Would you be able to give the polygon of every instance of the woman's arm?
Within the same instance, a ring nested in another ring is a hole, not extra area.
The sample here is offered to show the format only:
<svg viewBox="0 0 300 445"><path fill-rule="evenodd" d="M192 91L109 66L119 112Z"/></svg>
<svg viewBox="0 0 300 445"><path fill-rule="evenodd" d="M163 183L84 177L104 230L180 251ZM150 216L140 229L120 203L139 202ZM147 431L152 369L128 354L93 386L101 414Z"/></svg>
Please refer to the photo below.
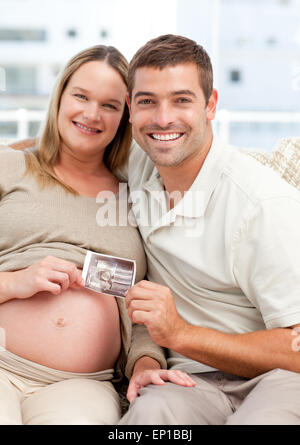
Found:
<svg viewBox="0 0 300 445"><path fill-rule="evenodd" d="M179 385L183 386L190 387L195 385L195 383L189 375L181 371L177 370L171 370L161 369L159 362L152 358L147 356L142 356L135 364L132 376L129 385L127 393L127 399L131 404L138 395L139 389L150 384L160 385L164 385L166 381Z"/></svg>

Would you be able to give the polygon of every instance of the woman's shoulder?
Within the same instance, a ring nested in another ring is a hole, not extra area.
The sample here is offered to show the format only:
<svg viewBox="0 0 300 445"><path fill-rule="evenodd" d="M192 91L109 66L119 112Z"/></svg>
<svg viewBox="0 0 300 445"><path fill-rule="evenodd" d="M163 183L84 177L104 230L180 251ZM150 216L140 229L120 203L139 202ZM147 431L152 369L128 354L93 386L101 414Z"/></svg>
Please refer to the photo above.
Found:
<svg viewBox="0 0 300 445"><path fill-rule="evenodd" d="M0 154L1 158L3 161L7 159L7 161L8 161L12 159L24 159L25 157L25 152L22 150L17 150L8 145L2 144L0 142Z"/></svg>
<svg viewBox="0 0 300 445"><path fill-rule="evenodd" d="M0 166L1 178L9 177L18 173L21 172L23 173L25 168L25 153L22 151L16 150L11 147L7 145L0 144Z"/></svg>

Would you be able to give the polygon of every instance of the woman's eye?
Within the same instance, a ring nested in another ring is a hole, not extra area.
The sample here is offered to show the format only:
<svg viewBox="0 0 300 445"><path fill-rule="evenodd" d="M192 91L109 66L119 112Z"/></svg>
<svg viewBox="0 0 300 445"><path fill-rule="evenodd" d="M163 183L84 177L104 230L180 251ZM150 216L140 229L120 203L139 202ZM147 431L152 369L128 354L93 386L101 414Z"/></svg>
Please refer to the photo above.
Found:
<svg viewBox="0 0 300 445"><path fill-rule="evenodd" d="M117 107L113 105L108 103L109 104L106 104L102 105L106 108L113 110L117 110Z"/></svg>
<svg viewBox="0 0 300 445"><path fill-rule="evenodd" d="M79 99L83 100L87 100L87 97L85 95L79 94L77 94L73 95Z"/></svg>

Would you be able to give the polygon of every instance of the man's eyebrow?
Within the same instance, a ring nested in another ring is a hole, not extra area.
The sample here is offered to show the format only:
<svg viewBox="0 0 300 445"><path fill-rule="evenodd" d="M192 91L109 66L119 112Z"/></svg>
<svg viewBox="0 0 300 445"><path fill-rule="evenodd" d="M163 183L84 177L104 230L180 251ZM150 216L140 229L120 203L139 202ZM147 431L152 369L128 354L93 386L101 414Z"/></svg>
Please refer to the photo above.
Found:
<svg viewBox="0 0 300 445"><path fill-rule="evenodd" d="M183 89L185 90L181 90L175 91L170 93L170 96L174 96L185 95L196 97L196 94L192 91L188 89ZM141 96L147 96L154 97L155 95L154 93L146 91L139 91L134 95L134 99L135 99Z"/></svg>
<svg viewBox="0 0 300 445"><path fill-rule="evenodd" d="M191 96L196 97L196 95L193 91L186 89L184 90L175 91L171 94L174 95L187 95Z"/></svg>
<svg viewBox="0 0 300 445"><path fill-rule="evenodd" d="M155 94L150 92L144 91L137 91L139 92L135 93L134 98L135 99L141 96L151 96L151 97L155 96Z"/></svg>

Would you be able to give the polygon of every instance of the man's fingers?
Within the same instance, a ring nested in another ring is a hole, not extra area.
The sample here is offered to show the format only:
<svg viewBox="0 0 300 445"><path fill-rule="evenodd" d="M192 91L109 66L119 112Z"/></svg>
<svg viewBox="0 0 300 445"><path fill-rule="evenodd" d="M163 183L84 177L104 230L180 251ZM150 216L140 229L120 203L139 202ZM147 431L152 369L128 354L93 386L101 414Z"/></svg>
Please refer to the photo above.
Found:
<svg viewBox="0 0 300 445"><path fill-rule="evenodd" d="M151 313L150 311L135 310L128 314L133 323L142 324L146 324L150 322L152 318Z"/></svg>
<svg viewBox="0 0 300 445"><path fill-rule="evenodd" d="M127 308L129 317L131 317L134 312L138 311L149 312L155 310L155 306L151 300L133 300L129 305Z"/></svg>

